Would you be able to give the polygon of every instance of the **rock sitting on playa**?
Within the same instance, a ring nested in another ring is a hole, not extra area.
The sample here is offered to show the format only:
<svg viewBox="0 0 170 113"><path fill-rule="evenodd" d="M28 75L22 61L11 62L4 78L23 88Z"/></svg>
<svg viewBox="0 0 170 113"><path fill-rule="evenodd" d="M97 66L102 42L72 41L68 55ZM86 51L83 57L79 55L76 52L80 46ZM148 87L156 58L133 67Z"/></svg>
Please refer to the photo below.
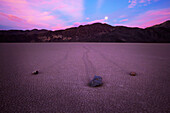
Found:
<svg viewBox="0 0 170 113"><path fill-rule="evenodd" d="M136 74L137 73L133 72L128 73L132 76L136 76Z"/></svg>
<svg viewBox="0 0 170 113"><path fill-rule="evenodd" d="M36 75L37 74L40 72L36 70L37 71L33 71L32 74Z"/></svg>
<svg viewBox="0 0 170 113"><path fill-rule="evenodd" d="M93 79L93 80L90 81L90 86L93 87L101 86L103 84L102 79L102 77L98 76L95 75Z"/></svg>

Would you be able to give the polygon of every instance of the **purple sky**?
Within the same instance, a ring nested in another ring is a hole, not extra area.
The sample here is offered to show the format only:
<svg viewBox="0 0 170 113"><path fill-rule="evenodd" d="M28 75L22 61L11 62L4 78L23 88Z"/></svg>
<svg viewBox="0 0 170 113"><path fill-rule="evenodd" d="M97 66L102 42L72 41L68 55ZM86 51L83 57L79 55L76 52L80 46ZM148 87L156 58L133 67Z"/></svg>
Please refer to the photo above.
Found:
<svg viewBox="0 0 170 113"><path fill-rule="evenodd" d="M167 20L170 20L170 0L0 0L0 29L6 29L4 30L15 29L43 29L56 30L63 29L76 26L98 22L105 23L115 26L122 25L132 27L139 27L143 28L158 24Z"/></svg>

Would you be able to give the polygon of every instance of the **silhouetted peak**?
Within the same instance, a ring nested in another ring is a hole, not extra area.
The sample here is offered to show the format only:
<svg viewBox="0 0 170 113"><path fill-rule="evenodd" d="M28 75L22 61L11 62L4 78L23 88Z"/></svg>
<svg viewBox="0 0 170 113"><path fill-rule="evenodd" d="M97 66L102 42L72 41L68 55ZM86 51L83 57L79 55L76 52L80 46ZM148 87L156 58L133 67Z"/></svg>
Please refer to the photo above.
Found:
<svg viewBox="0 0 170 113"><path fill-rule="evenodd" d="M163 23L152 26L154 28L162 27L166 28L170 28L170 20L168 20L164 22Z"/></svg>

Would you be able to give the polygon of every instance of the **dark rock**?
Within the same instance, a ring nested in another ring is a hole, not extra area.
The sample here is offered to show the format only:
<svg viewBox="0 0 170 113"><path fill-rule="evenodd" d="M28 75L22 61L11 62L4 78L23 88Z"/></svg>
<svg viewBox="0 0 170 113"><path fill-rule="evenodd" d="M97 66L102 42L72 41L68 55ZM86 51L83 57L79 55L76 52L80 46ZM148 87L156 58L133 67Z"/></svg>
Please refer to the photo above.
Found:
<svg viewBox="0 0 170 113"><path fill-rule="evenodd" d="M132 76L136 76L136 73L134 72L130 72L131 77Z"/></svg>
<svg viewBox="0 0 170 113"><path fill-rule="evenodd" d="M98 76L95 75L93 79L94 80L91 80L89 85L92 87L102 86L101 85L103 84L102 79L102 77Z"/></svg>
<svg viewBox="0 0 170 113"><path fill-rule="evenodd" d="M33 71L32 74L36 75L37 74L40 72L36 70L37 71Z"/></svg>

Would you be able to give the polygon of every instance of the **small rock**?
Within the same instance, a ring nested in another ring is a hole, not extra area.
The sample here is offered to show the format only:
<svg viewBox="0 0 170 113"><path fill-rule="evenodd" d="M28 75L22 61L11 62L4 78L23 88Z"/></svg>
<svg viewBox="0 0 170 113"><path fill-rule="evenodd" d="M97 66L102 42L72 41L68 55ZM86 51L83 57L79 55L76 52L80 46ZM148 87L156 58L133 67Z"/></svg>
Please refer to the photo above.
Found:
<svg viewBox="0 0 170 113"><path fill-rule="evenodd" d="M95 75L93 79L94 80L91 80L89 85L92 87L102 86L100 85L104 84L102 82L102 77L98 76Z"/></svg>
<svg viewBox="0 0 170 113"><path fill-rule="evenodd" d="M131 77L132 76L136 76L136 73L134 72L130 72Z"/></svg>
<svg viewBox="0 0 170 113"><path fill-rule="evenodd" d="M33 71L32 74L36 75L37 74L40 72L36 70L37 71Z"/></svg>

